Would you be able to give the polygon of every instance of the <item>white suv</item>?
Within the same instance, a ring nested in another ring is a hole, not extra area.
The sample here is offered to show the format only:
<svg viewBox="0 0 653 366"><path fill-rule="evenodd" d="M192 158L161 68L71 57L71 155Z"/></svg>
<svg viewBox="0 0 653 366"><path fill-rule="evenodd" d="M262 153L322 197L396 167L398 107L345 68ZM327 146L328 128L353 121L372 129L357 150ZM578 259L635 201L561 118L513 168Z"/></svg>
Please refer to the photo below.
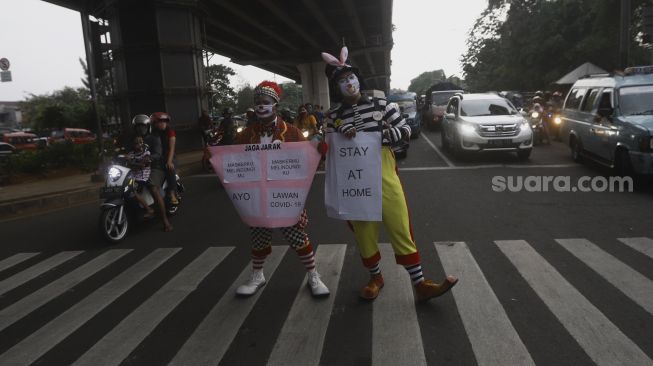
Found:
<svg viewBox="0 0 653 366"><path fill-rule="evenodd" d="M452 150L457 156L469 152L504 151L515 151L520 159L528 159L531 153L533 145L533 133L528 122L524 117L508 100L495 94L456 94L449 101L442 127L442 145L445 150Z"/></svg>

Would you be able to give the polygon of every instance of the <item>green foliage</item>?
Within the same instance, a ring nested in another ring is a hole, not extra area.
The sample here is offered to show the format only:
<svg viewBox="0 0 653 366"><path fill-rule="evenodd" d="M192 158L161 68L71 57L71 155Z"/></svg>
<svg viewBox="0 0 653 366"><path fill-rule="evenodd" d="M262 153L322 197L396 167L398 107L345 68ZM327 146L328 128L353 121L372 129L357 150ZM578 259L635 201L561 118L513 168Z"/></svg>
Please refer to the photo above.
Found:
<svg viewBox="0 0 653 366"><path fill-rule="evenodd" d="M64 89L56 91L50 94L37 95L31 94L25 101L21 102L21 109L25 117L32 129L37 130L59 129L67 127L71 127L84 128L92 130L96 130L96 125L89 92L86 88L77 88L65 87Z"/></svg>
<svg viewBox="0 0 653 366"><path fill-rule="evenodd" d="M249 85L245 85L239 89L236 93L236 110L235 108L236 113L244 113L246 109L252 107L254 103L254 91L253 87Z"/></svg>
<svg viewBox="0 0 653 366"><path fill-rule="evenodd" d="M221 114L223 108L236 106L236 93L230 85L229 77L235 75L235 71L226 65L218 64L214 64L205 68L206 76L206 88L210 94L211 102L209 103L210 109L210 114L216 115Z"/></svg>
<svg viewBox="0 0 653 366"><path fill-rule="evenodd" d="M408 91L417 93L419 95L423 94L429 87L438 82L444 81L447 79L445 74L443 70L433 70L435 71L424 72L412 80L408 88Z"/></svg>
<svg viewBox="0 0 653 366"><path fill-rule="evenodd" d="M303 104L302 87L301 85L294 83L289 82L287 83L280 84L281 89L282 87L283 93L280 102L280 106L279 111L283 108L287 108L292 111L296 111L299 107L299 106Z"/></svg>
<svg viewBox="0 0 653 366"><path fill-rule="evenodd" d="M489 6L476 21L467 41L468 50L462 59L463 68L469 88L476 91L489 90L530 90L543 89L578 66L589 61L607 70L616 70L619 66L619 28L620 0L597 1L589 0L520 0L504 1L489 1ZM633 23L629 64L649 63L648 52L635 41L641 25L636 11L646 0L633 0Z"/></svg>
<svg viewBox="0 0 653 366"><path fill-rule="evenodd" d="M86 171L91 171L98 167L99 159L97 144L74 145L70 143L57 143L40 150L32 151L23 151L10 155L7 161L5 167L8 172L25 173L33 174L38 173L44 174L49 170L67 167L76 167Z"/></svg>

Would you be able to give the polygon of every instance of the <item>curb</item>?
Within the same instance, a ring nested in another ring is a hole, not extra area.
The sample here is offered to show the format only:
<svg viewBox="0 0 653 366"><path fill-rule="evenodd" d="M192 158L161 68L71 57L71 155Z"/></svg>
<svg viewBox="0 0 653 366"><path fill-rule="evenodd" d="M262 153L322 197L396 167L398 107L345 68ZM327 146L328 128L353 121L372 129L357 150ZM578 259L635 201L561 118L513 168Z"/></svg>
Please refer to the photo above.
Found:
<svg viewBox="0 0 653 366"><path fill-rule="evenodd" d="M94 202L99 203L98 192L103 183L92 183L91 187L68 191L60 192L19 200L13 200L0 203L0 222L46 213L52 211ZM201 173L201 164L198 162L193 162L179 167L178 174L183 177ZM89 177L89 185L91 183Z"/></svg>

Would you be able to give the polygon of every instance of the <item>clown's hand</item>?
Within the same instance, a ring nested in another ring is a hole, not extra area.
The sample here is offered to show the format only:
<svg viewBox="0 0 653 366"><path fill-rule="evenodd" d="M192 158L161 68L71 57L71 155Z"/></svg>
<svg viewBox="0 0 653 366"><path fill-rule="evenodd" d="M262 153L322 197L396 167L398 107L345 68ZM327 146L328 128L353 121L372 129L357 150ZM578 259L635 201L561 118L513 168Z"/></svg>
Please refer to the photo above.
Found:
<svg viewBox="0 0 653 366"><path fill-rule="evenodd" d="M390 126L386 124L383 129L382 134L383 134L383 138L389 141L393 144L399 142L402 138L401 130L395 127L390 127Z"/></svg>

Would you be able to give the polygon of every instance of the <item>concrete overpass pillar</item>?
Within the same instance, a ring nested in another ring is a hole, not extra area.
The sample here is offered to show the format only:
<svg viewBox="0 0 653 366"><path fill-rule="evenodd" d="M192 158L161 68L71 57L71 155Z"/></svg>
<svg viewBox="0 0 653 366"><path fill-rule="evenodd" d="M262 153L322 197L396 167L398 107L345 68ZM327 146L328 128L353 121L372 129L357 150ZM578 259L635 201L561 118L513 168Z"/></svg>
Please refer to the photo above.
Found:
<svg viewBox="0 0 653 366"><path fill-rule="evenodd" d="M149 114L156 111L166 111L171 115L173 127L178 130L178 144L181 151L201 146L199 134L194 130L201 109L206 107L204 95L204 68L202 60L202 38L203 20L198 8L199 0L106 0L110 7L111 44L112 42L115 94L119 101L122 124L130 123L132 116L136 114Z"/></svg>
<svg viewBox="0 0 653 366"><path fill-rule="evenodd" d="M325 111L329 108L330 104L328 81L324 73L325 66L325 62L315 62L313 63L306 63L297 65L301 78L303 99L304 103L310 102L324 107Z"/></svg>

